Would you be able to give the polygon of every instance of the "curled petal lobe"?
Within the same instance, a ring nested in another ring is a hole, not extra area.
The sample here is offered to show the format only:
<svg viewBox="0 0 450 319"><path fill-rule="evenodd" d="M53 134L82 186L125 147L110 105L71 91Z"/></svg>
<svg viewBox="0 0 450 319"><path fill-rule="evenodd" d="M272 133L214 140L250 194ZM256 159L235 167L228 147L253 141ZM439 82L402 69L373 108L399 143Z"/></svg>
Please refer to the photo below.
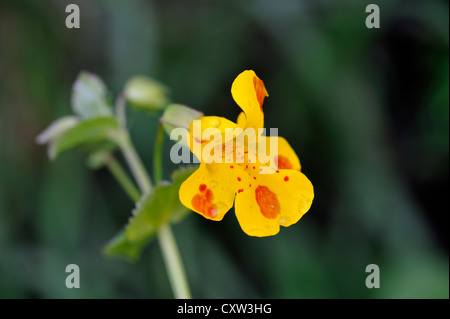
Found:
<svg viewBox="0 0 450 319"><path fill-rule="evenodd" d="M231 92L234 100L241 108L245 114L246 121L243 128L252 127L256 129L258 128L262 128L264 123L264 114L262 108L263 101L268 95L262 80L260 80L252 70L247 70L238 75L232 85Z"/></svg>

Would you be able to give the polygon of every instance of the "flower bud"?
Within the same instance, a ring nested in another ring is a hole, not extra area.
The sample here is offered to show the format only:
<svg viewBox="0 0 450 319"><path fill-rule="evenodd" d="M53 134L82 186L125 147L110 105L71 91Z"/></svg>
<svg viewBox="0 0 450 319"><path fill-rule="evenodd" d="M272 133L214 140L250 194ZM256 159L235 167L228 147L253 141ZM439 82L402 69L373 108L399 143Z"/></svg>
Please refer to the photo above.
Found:
<svg viewBox="0 0 450 319"><path fill-rule="evenodd" d="M162 109L168 105L169 101L167 95L167 87L156 81L152 79L142 76L137 76L130 79L127 83L125 87L124 93L127 100L131 105L139 109L154 111Z"/></svg>
<svg viewBox="0 0 450 319"><path fill-rule="evenodd" d="M184 128L188 130L191 122L203 116L203 113L187 106L179 104L170 104L165 110L160 120L161 124L162 124L164 129L169 136L172 130L176 128Z"/></svg>

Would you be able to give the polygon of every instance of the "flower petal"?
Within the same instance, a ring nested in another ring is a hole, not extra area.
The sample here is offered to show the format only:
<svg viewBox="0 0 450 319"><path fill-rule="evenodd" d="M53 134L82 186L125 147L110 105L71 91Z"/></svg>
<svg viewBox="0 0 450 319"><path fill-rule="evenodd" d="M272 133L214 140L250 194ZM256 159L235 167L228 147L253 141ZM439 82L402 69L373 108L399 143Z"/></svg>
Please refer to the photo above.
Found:
<svg viewBox="0 0 450 319"><path fill-rule="evenodd" d="M182 204L192 210L204 216L205 218L217 221L221 221L225 214L233 205L235 194L239 181L245 173L239 165L227 164L219 164L215 163L209 164L202 163L197 171L194 172L181 186L179 192L179 197Z"/></svg>
<svg viewBox="0 0 450 319"><path fill-rule="evenodd" d="M280 169L288 169L301 170L301 165L298 156L289 144L284 138L277 136L272 136L268 137L265 137L266 145L266 154L271 156L270 161L271 167L272 165L275 170ZM278 140L277 141L278 147L277 153L270 149L270 144L274 139Z"/></svg>
<svg viewBox="0 0 450 319"><path fill-rule="evenodd" d="M237 124L223 117L209 116L203 116L198 119L191 122L189 129L189 133L186 137L189 146L191 150L201 162L207 162L209 157L213 154L203 154L203 149L212 141L211 149L218 144L222 145L225 141L225 128L238 128ZM217 129L217 134L211 137L210 133L214 131L210 129Z"/></svg>
<svg viewBox="0 0 450 319"><path fill-rule="evenodd" d="M237 121L238 122L236 122L239 127L244 128L246 124L247 121L246 116L244 112L241 112L238 116Z"/></svg>
<svg viewBox="0 0 450 319"><path fill-rule="evenodd" d="M280 170L276 174L262 174L254 175L250 184L246 185L241 192L236 195L235 206L235 213L241 227L246 234L259 237L275 235L279 232L280 225L286 227L295 223L309 210L314 196L313 187L311 183L304 174L296 170Z"/></svg>
<svg viewBox="0 0 450 319"><path fill-rule="evenodd" d="M246 125L242 128L252 127L256 129L263 127L264 117L262 106L264 98L268 96L268 94L265 88L263 81L256 76L255 72L251 70L247 70L238 75L234 81L231 88L231 92L234 100L241 108L244 112L246 117Z"/></svg>

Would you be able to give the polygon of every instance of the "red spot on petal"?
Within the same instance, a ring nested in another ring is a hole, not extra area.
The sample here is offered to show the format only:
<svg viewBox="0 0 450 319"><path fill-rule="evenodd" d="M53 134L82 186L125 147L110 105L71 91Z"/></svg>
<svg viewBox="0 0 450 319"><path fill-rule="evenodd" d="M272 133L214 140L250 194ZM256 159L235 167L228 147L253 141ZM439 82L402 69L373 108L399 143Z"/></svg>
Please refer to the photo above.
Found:
<svg viewBox="0 0 450 319"><path fill-rule="evenodd" d="M289 177L287 176L285 176L284 179L284 181L289 181Z"/></svg>
<svg viewBox="0 0 450 319"><path fill-rule="evenodd" d="M199 187L199 191L201 192L205 192L205 191L207 187L205 184L201 184Z"/></svg>
<svg viewBox="0 0 450 319"><path fill-rule="evenodd" d="M251 184L249 184L249 187L251 187Z"/></svg>
<svg viewBox="0 0 450 319"><path fill-rule="evenodd" d="M277 165L279 169L292 169L294 168L293 165L287 157L281 156L275 156L274 159L275 164Z"/></svg>
<svg viewBox="0 0 450 319"><path fill-rule="evenodd" d="M191 203L194 209L195 210L200 213L208 217L213 218L217 215L218 210L215 204L212 202L214 197L212 190L207 188L205 184L202 184L200 188L204 185L205 187L201 194L196 194L192 199Z"/></svg>
<svg viewBox="0 0 450 319"><path fill-rule="evenodd" d="M241 181L241 178L239 177L236 178L238 179L236 180Z"/></svg>
<svg viewBox="0 0 450 319"><path fill-rule="evenodd" d="M256 180L256 177L254 177L252 178Z"/></svg>
<svg viewBox="0 0 450 319"><path fill-rule="evenodd" d="M273 219L277 217L280 213L280 204L278 200L277 195L268 188L269 187L259 185L256 189L255 192L256 201L258 205L263 216L269 219Z"/></svg>
<svg viewBox="0 0 450 319"><path fill-rule="evenodd" d="M253 169L256 169L255 165L254 167L253 165Z"/></svg>
<svg viewBox="0 0 450 319"><path fill-rule="evenodd" d="M230 165L230 168L233 169L235 167L232 165Z"/></svg>
<svg viewBox="0 0 450 319"><path fill-rule="evenodd" d="M239 189L238 192L239 193L243 192L244 190L243 189Z"/></svg>

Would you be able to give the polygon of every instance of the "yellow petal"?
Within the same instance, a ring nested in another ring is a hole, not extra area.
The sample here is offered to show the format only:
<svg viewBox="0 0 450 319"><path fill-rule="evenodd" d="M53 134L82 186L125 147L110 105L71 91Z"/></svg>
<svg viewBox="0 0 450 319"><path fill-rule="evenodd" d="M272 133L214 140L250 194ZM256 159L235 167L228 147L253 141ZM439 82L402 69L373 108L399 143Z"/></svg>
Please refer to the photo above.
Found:
<svg viewBox="0 0 450 319"><path fill-rule="evenodd" d="M262 106L264 99L268 94L265 88L263 81L256 76L255 72L251 70L247 70L238 75L234 81L231 88L231 92L234 100L241 108L245 114L246 118L246 125L242 128L252 127L256 129L263 127L264 117Z"/></svg>
<svg viewBox="0 0 450 319"><path fill-rule="evenodd" d="M239 180L245 173L239 165L233 164L219 164L215 163L209 164L202 163L197 171L194 172L181 186L179 192L179 197L182 204L192 210L211 220L220 221L228 210L233 206L236 191Z"/></svg>
<svg viewBox="0 0 450 319"><path fill-rule="evenodd" d="M275 235L279 232L280 225L286 227L295 223L309 210L314 196L313 187L311 183L304 174L296 170L279 170L278 173L253 175L249 183L236 195L235 206L235 213L241 227L246 234L259 237Z"/></svg>
<svg viewBox="0 0 450 319"><path fill-rule="evenodd" d="M266 153L268 157L270 154L270 166L274 168L275 170L280 169L288 169L301 170L301 165L298 156L289 144L284 138L278 136L274 136L266 137L262 136L261 139L265 138L266 146ZM270 146L274 139L276 139L277 145L278 150L272 150Z"/></svg>
<svg viewBox="0 0 450 319"><path fill-rule="evenodd" d="M247 121L246 116L244 112L241 112L238 116L237 121L238 122L236 122L239 127L244 128L246 124Z"/></svg>
<svg viewBox="0 0 450 319"><path fill-rule="evenodd" d="M201 162L207 162L209 157L214 154L209 152L205 153L203 151L206 146L211 150L217 145L221 145L225 142L225 128L238 128L237 124L223 117L209 116L203 116L198 119L191 122L188 135L186 137L189 146L191 150ZM211 135L214 131L218 133L214 135Z"/></svg>

